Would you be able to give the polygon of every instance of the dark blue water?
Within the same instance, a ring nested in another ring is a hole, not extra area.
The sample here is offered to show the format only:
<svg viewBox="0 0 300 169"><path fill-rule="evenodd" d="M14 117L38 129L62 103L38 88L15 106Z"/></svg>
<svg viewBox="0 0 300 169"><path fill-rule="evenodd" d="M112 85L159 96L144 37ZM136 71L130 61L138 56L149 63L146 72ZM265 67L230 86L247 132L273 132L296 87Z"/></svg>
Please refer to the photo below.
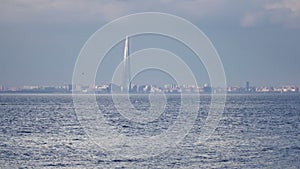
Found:
<svg viewBox="0 0 300 169"><path fill-rule="evenodd" d="M294 94L270 94L265 95L231 95L227 96L226 108L218 126L213 134L205 143L195 145L195 139L201 130L202 121L207 117L210 100L209 96L202 96L198 118L187 136L175 147L162 154L148 158L123 158L115 156L101 149L91 141L77 119L71 95L0 95L0 168L131 168L300 168L300 95ZM180 106L180 98L176 96L169 96L165 111L155 122L147 124L140 124L131 122L117 113L110 96L97 96L98 107L103 111L107 123L114 127L119 132L128 135L155 135L166 131L169 125L175 124ZM147 109L149 102L146 96L133 96L131 99L136 109Z"/></svg>

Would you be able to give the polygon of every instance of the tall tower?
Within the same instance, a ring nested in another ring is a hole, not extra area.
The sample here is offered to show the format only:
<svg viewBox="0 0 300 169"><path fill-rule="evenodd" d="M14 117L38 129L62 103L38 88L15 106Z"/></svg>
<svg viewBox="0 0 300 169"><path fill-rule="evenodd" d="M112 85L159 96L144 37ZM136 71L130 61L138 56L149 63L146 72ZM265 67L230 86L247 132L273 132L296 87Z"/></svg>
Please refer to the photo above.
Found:
<svg viewBox="0 0 300 169"><path fill-rule="evenodd" d="M124 64L124 70L123 74L124 72L123 81L122 92L129 92L131 88L131 81L130 83L131 77L130 63L129 50L129 39L127 35L125 39L124 56L123 60Z"/></svg>
<svg viewBox="0 0 300 169"><path fill-rule="evenodd" d="M246 92L249 92L250 90L250 85L249 81L246 81Z"/></svg>

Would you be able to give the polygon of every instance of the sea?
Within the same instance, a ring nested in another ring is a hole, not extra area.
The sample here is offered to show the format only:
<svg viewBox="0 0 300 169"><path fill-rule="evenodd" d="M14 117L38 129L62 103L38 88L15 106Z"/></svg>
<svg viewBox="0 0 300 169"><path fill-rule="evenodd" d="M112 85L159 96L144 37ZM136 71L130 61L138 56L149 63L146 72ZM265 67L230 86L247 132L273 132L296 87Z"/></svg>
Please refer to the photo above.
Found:
<svg viewBox="0 0 300 169"><path fill-rule="evenodd" d="M122 134L126 138L131 138L135 136L144 136L141 138L155 138L148 144L139 144L138 150L133 147L119 146L119 149L110 149L104 146L111 145L124 145L114 138L110 137L110 133L106 132L103 140L93 138L79 116L71 94L0 94L0 169L27 168L165 168L293 168L300 168L300 94L281 94L228 94L226 100L225 107L210 135L201 136L201 131L208 117L211 104L211 95L200 95L199 101L193 102L199 107L190 129L181 137L174 136L174 142L170 141L171 146L167 146L162 142L162 148L153 150L158 153L152 153L155 141L160 138L155 136L169 132L169 127L175 125L183 125L178 130L186 128L187 124L177 122L180 113L188 113L188 110L182 110L182 95L165 95L166 102L160 115L148 121L132 121L119 112L111 95L95 95L96 101L102 117L108 126L112 127L114 132ZM140 111L147 110L152 106L148 95L132 95L130 97L133 107L128 108L129 113L135 109ZM86 112L86 117L90 117L90 128L97 124L92 121L100 117L89 116L90 108L88 103L80 106L81 112ZM139 150L147 150L145 156L138 156ZM199 136L206 137L205 141L197 142ZM122 96L116 96L123 100ZM101 141L105 141L102 145Z"/></svg>

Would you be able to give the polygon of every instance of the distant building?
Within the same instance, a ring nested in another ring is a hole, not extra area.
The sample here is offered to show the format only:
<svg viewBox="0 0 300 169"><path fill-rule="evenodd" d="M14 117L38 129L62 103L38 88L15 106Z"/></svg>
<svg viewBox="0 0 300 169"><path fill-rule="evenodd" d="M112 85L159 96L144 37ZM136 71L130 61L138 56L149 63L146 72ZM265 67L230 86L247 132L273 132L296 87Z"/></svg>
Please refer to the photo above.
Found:
<svg viewBox="0 0 300 169"><path fill-rule="evenodd" d="M248 80L246 83L246 92L250 92L250 84Z"/></svg>
<svg viewBox="0 0 300 169"><path fill-rule="evenodd" d="M66 90L68 91L72 91L73 89L73 85L72 84L68 84Z"/></svg>
<svg viewBox="0 0 300 169"><path fill-rule="evenodd" d="M109 84L108 93L117 93L124 92L122 90L122 86L117 85L112 83Z"/></svg>
<svg viewBox="0 0 300 169"><path fill-rule="evenodd" d="M23 89L26 90L35 90L40 89L40 87L35 85L33 86L23 86Z"/></svg>
<svg viewBox="0 0 300 169"><path fill-rule="evenodd" d="M203 88L203 92L206 93L211 93L212 91L212 87L207 84L204 84Z"/></svg>
<svg viewBox="0 0 300 169"><path fill-rule="evenodd" d="M131 84L130 87L130 93L138 93L138 85L134 84Z"/></svg>
<svg viewBox="0 0 300 169"><path fill-rule="evenodd" d="M282 92L297 92L300 90L295 86L286 86L282 87Z"/></svg>
<svg viewBox="0 0 300 169"><path fill-rule="evenodd" d="M138 88L138 93L150 93L151 89L151 85L140 85Z"/></svg>
<svg viewBox="0 0 300 169"><path fill-rule="evenodd" d="M151 93L162 93L162 90L158 87L154 85L155 86L151 86L150 94Z"/></svg>
<svg viewBox="0 0 300 169"><path fill-rule="evenodd" d="M95 93L100 94L110 93L109 92L109 85L107 84L103 84L105 85L96 85L95 88Z"/></svg>

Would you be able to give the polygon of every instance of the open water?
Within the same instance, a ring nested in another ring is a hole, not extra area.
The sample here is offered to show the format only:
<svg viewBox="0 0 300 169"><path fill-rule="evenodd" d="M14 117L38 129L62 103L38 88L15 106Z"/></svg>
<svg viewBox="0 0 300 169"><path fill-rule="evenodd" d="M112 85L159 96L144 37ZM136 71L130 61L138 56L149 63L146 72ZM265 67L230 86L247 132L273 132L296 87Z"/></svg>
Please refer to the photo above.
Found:
<svg viewBox="0 0 300 169"><path fill-rule="evenodd" d="M215 131L204 143L195 144L195 140L201 131L201 126L207 115L210 102L209 96L201 96L199 114L192 129L178 145L163 153L147 158L125 158L113 155L108 151L102 149L90 139L78 120L73 103L72 95L0 95L0 168L300 168L300 94L252 94L250 95L228 95L225 110ZM119 132L129 136L136 135L143 135L152 136L167 131L168 127L176 122L180 105L180 97L176 95L169 95L164 112L153 122L140 124L135 122L131 122L117 112L109 95L97 96L97 101L99 108L103 112L107 123L115 128ZM146 95L138 95L130 97L136 109L140 110L147 109L150 105Z"/></svg>

